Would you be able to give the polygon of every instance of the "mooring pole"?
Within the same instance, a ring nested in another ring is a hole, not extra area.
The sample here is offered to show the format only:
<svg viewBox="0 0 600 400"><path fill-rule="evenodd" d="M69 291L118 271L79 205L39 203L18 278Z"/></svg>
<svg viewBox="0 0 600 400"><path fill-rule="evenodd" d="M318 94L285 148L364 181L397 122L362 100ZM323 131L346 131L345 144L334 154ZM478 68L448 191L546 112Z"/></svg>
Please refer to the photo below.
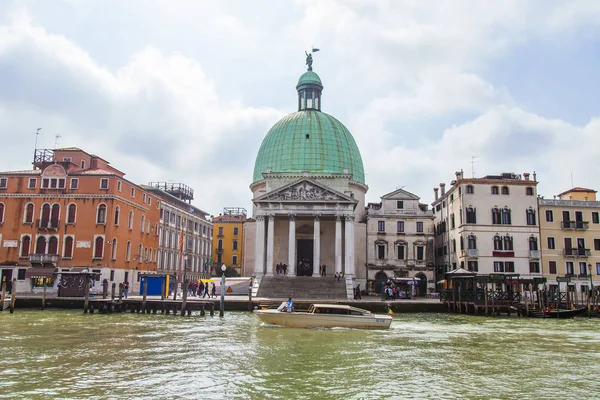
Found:
<svg viewBox="0 0 600 400"><path fill-rule="evenodd" d="M14 313L15 304L16 300L16 289L17 281L15 277L12 282L11 296L10 311L11 314Z"/></svg>

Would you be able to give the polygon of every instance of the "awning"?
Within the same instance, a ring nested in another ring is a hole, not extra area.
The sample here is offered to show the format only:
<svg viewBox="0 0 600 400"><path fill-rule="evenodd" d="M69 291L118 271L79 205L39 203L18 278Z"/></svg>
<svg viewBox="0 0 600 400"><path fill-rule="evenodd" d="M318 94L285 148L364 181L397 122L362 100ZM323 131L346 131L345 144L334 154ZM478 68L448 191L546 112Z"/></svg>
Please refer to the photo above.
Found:
<svg viewBox="0 0 600 400"><path fill-rule="evenodd" d="M55 269L53 268L41 267L34 267L26 270L25 278L53 278L55 274Z"/></svg>
<svg viewBox="0 0 600 400"><path fill-rule="evenodd" d="M413 278L405 277L401 277L397 278L393 278L392 280L395 281L420 281L421 279L417 277L411 277Z"/></svg>

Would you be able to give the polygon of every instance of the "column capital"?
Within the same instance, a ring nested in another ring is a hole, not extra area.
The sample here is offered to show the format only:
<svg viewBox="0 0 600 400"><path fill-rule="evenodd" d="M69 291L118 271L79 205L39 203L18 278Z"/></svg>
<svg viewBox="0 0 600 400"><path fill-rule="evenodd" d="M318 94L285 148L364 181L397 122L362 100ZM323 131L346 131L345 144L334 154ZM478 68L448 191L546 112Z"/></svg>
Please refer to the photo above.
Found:
<svg viewBox="0 0 600 400"><path fill-rule="evenodd" d="M288 214L290 221L294 221L296 217L296 214L295 213L291 213L289 214Z"/></svg>
<svg viewBox="0 0 600 400"><path fill-rule="evenodd" d="M344 216L345 220L350 222L355 220L355 216L352 214L348 214Z"/></svg>
<svg viewBox="0 0 600 400"><path fill-rule="evenodd" d="M254 217L257 219L255 220L260 221L264 221L265 219L265 215L258 215Z"/></svg>
<svg viewBox="0 0 600 400"><path fill-rule="evenodd" d="M320 213L315 213L317 214L313 214L313 216L315 220L319 220L321 215Z"/></svg>
<svg viewBox="0 0 600 400"><path fill-rule="evenodd" d="M271 221L275 219L275 214L271 213L267 215L269 221Z"/></svg>
<svg viewBox="0 0 600 400"><path fill-rule="evenodd" d="M336 221L340 222L342 219L342 215L336 214L335 217Z"/></svg>

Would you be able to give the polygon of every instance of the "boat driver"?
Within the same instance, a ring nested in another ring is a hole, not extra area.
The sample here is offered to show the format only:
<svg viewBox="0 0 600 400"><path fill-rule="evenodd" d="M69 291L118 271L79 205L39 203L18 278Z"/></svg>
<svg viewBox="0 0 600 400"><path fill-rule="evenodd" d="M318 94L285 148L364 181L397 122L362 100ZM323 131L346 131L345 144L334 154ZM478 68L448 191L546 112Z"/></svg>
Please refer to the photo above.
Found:
<svg viewBox="0 0 600 400"><path fill-rule="evenodd" d="M286 311L288 312L292 312L293 310L293 302L291 297L289 297L287 302L286 305Z"/></svg>

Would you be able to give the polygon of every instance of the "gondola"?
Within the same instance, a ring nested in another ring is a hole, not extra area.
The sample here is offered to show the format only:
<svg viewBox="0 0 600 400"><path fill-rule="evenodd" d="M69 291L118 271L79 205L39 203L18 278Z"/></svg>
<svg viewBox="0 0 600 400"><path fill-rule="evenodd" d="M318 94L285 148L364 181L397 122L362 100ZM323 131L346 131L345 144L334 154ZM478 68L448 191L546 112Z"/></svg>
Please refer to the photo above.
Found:
<svg viewBox="0 0 600 400"><path fill-rule="evenodd" d="M544 317L549 318L562 318L560 319L572 318L578 315L585 313L588 309L588 307L582 307L577 309L569 310L564 309L548 310L544 310Z"/></svg>

